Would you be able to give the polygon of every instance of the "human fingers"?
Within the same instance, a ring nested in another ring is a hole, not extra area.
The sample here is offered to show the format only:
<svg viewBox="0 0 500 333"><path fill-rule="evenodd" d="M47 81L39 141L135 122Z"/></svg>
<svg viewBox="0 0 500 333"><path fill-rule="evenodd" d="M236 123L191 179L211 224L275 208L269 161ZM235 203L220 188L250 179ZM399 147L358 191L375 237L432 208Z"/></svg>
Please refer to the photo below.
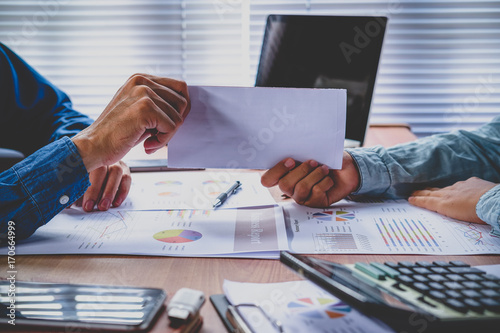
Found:
<svg viewBox="0 0 500 333"><path fill-rule="evenodd" d="M434 196L430 196L424 195L426 196L410 196L408 199L409 203L415 206L423 208L437 212L439 212L439 205L442 204L442 199L438 197Z"/></svg>
<svg viewBox="0 0 500 333"><path fill-rule="evenodd" d="M156 95L156 94L151 88L144 86L140 86L135 89L144 97L139 99L127 109L136 117L135 123L141 132L135 144L147 137L144 143L144 147L147 153L151 153L165 146L183 121L180 115L173 107Z"/></svg>
<svg viewBox="0 0 500 333"><path fill-rule="evenodd" d="M266 187L272 187L278 184L279 180L291 170L295 167L296 162L291 158L286 158L280 162L270 169L263 174L261 178L261 184Z"/></svg>
<svg viewBox="0 0 500 333"><path fill-rule="evenodd" d="M136 74L131 80L133 87L148 87L162 100L166 102L184 119L189 111L189 97L186 83L185 82L172 79L153 76L149 76L142 74Z"/></svg>
<svg viewBox="0 0 500 333"><path fill-rule="evenodd" d="M103 184L105 184L107 173L107 166L102 166L92 171L89 175L89 179L91 184L83 196L83 200L82 205L84 211L89 212L93 211L95 204L98 203L101 195L102 189Z"/></svg>
<svg viewBox="0 0 500 333"><path fill-rule="evenodd" d="M184 98L180 100L186 102L179 105L179 111L184 119L190 111L190 100L189 96L188 87L185 81L178 80L170 78L151 75L146 75L149 79L160 85L165 87L172 91L176 92L178 94Z"/></svg>
<svg viewBox="0 0 500 333"><path fill-rule="evenodd" d="M438 188L425 188L427 189L417 190L413 192L412 192L411 196L417 196L421 197L428 196L440 196L442 192L440 191L444 189Z"/></svg>
<svg viewBox="0 0 500 333"><path fill-rule="evenodd" d="M136 92L138 87L141 89L148 88L156 92L157 95L164 100L169 102L183 119L186 117L190 109L190 103L187 85L184 81L177 80L168 78L164 78L146 74L134 74L128 78L126 82L121 86L98 118L99 119L103 117L114 109L125 100L131 96L142 97Z"/></svg>
<svg viewBox="0 0 500 333"><path fill-rule="evenodd" d="M283 177L279 180L278 185L281 191L287 195L293 198L295 188L299 181L306 177L313 170L318 166L318 162L313 160L309 160L303 163L302 163L290 171Z"/></svg>
<svg viewBox="0 0 500 333"><path fill-rule="evenodd" d="M149 80L153 81L163 86L168 87L187 98L188 94L188 90L186 82L184 81L171 78L141 73L137 73L133 75L128 79L134 84L142 84L142 80L145 78Z"/></svg>
<svg viewBox="0 0 500 333"><path fill-rule="evenodd" d="M106 211L110 208L119 187L123 173L122 166L118 162L107 167L107 174L106 181L102 185L102 193L101 198L97 204L97 208L102 211Z"/></svg>
<svg viewBox="0 0 500 333"><path fill-rule="evenodd" d="M335 185L335 184L332 178L328 176L326 176L313 187L311 191L311 195L308 200L304 201L304 205L312 207L326 207L330 205L334 202L331 198L330 194L331 190Z"/></svg>
<svg viewBox="0 0 500 333"><path fill-rule="evenodd" d="M300 204L304 204L313 194L313 188L316 188L316 197L312 198L314 202L325 198L325 191L321 192L322 187L318 188L316 186L319 183L328 175L329 171L328 167L325 165L321 165L323 166L318 166L314 169L297 183L294 188L292 197L296 202ZM333 184L333 180L331 183Z"/></svg>
<svg viewBox="0 0 500 333"><path fill-rule="evenodd" d="M127 167L122 176L121 182L119 187L116 193L115 198L113 202L113 207L119 207L123 202L126 198L129 192L131 185L131 180L130 171L128 167Z"/></svg>
<svg viewBox="0 0 500 333"><path fill-rule="evenodd" d="M162 114L161 115L161 111L157 116L158 123L155 128L151 130L150 129L146 130L149 132L153 132L148 138L147 134L145 137L147 137L144 141L143 145L146 153L151 154L164 147L170 140L173 136L177 130L180 124L172 120L168 115Z"/></svg>

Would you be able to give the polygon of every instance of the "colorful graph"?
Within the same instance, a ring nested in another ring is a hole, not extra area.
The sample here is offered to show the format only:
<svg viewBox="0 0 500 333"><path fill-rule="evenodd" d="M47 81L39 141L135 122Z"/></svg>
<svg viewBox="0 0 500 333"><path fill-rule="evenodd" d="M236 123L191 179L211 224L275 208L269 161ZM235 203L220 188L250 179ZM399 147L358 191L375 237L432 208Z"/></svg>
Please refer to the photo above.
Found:
<svg viewBox="0 0 500 333"><path fill-rule="evenodd" d="M187 218L197 217L201 216L206 218L210 216L212 210L199 210L186 209L182 210L171 210L167 211L167 215L184 219Z"/></svg>
<svg viewBox="0 0 500 333"><path fill-rule="evenodd" d="M342 222L352 220L355 218L355 214L353 213L348 212L344 211L336 211L336 221L338 222Z"/></svg>
<svg viewBox="0 0 500 333"><path fill-rule="evenodd" d="M93 224L92 226L88 226L88 229L94 231L99 239L105 238L109 238L127 229L127 225L126 223L124 214L128 214L126 212L122 213L121 211L113 212L107 211L101 216L105 217L105 220L98 223Z"/></svg>
<svg viewBox="0 0 500 333"><path fill-rule="evenodd" d="M167 180L165 181L160 181L155 183L156 186L173 185L182 185L183 183L179 181L171 180Z"/></svg>
<svg viewBox="0 0 500 333"><path fill-rule="evenodd" d="M158 193L158 196L165 197L173 197L178 196L181 194L177 192L165 191L167 192L162 192Z"/></svg>
<svg viewBox="0 0 500 333"><path fill-rule="evenodd" d="M388 249L401 249L410 250L414 248L418 251L442 251L439 244L432 234L419 219L384 219L380 218L375 223L381 237Z"/></svg>
<svg viewBox="0 0 500 333"><path fill-rule="evenodd" d="M340 318L348 314L351 310L350 306L346 305L345 303L328 298L301 298L294 301L290 302L287 306L291 313L295 314L312 319L333 319Z"/></svg>
<svg viewBox="0 0 500 333"><path fill-rule="evenodd" d="M226 181L218 180L206 180L208 181L203 181L202 183L203 185L216 184L230 184Z"/></svg>
<svg viewBox="0 0 500 333"><path fill-rule="evenodd" d="M167 243L186 243L196 241L202 238L202 234L196 231L191 230L175 229L170 230L165 230L157 233L153 235L153 238L159 241Z"/></svg>
<svg viewBox="0 0 500 333"><path fill-rule="evenodd" d="M463 232L464 237L473 244L476 245L483 245L486 243L485 242L482 231L480 231L476 225L472 224L468 224L467 226L458 227L457 229L458 229L462 232Z"/></svg>
<svg viewBox="0 0 500 333"><path fill-rule="evenodd" d="M327 211L323 212L318 212L313 214L313 218L323 221L330 221L332 220L332 216L333 212L331 211Z"/></svg>

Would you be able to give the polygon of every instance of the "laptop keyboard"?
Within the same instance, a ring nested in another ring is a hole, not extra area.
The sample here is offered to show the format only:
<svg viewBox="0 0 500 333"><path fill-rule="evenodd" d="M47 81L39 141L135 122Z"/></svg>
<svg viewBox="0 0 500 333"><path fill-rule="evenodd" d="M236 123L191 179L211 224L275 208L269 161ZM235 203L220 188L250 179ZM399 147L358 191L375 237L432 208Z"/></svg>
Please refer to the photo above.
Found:
<svg viewBox="0 0 500 333"><path fill-rule="evenodd" d="M367 275L371 278L380 281L389 280L394 281L393 288L400 289L400 285L406 286L423 295L415 299L428 305L427 297L453 310L463 314L478 314L493 313L500 314L500 278L473 267L461 261L438 261L430 262L422 261L414 262L400 261L402 262L370 263L357 263L353 266L357 271Z"/></svg>

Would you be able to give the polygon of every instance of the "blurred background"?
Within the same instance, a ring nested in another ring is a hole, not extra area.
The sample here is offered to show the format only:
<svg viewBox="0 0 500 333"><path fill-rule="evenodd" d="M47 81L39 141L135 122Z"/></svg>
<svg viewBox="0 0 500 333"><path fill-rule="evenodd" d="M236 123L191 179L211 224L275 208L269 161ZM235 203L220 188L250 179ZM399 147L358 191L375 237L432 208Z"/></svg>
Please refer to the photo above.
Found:
<svg viewBox="0 0 500 333"><path fill-rule="evenodd" d="M41 73L71 96L76 109L93 117L99 114L117 90L131 74L139 72L172 77L184 80L190 85L223 85L254 86L267 14L352 15L376 15L389 17L372 106L371 123L407 123L418 137L459 128L472 129L500 114L500 0L429 0L409 1L347 0L343 1L297 0L41 0L0 0L0 41L14 50Z"/></svg>

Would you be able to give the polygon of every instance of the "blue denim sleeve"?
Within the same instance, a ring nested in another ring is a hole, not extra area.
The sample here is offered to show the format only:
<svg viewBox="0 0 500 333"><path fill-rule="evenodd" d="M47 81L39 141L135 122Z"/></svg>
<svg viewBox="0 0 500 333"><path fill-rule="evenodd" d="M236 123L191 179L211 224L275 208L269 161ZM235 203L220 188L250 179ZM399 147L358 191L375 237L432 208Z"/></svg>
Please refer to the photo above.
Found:
<svg viewBox="0 0 500 333"><path fill-rule="evenodd" d="M500 237L500 185L497 185L482 196L476 206L476 212L479 218L483 221L491 225L492 229L491 233L495 235Z"/></svg>
<svg viewBox="0 0 500 333"><path fill-rule="evenodd" d="M461 180L465 180L473 176L500 184L500 115L489 123L474 131L459 131L427 137L410 143L398 145L387 149L379 146L371 148L351 149L347 150L357 164L360 174L360 186L354 194L361 194L390 197L391 198L406 197L415 190L427 187L445 187Z"/></svg>
<svg viewBox="0 0 500 333"><path fill-rule="evenodd" d="M0 43L0 113L1 117L0 126L0 147L21 151L26 157L49 143L55 141L64 136L70 137L92 124L92 119L74 110L69 97L37 72L22 59L6 46Z"/></svg>
<svg viewBox="0 0 500 333"><path fill-rule="evenodd" d="M88 174L77 148L69 138L64 137L37 151L9 169L0 174L0 242L6 238L8 221L14 221L17 240L27 238L38 228L52 219L55 215L81 197L90 185Z"/></svg>
<svg viewBox="0 0 500 333"><path fill-rule="evenodd" d="M400 198L409 196L413 191L428 187L444 187L474 176L496 183L500 183L500 115L489 123L474 131L460 131L444 134L431 136L411 143L399 145L386 149L379 146L371 148L347 150L354 160L360 173L360 186L354 194L360 194L393 198ZM492 226L492 233L500 236L500 184L483 195L476 206L476 211L479 218Z"/></svg>

